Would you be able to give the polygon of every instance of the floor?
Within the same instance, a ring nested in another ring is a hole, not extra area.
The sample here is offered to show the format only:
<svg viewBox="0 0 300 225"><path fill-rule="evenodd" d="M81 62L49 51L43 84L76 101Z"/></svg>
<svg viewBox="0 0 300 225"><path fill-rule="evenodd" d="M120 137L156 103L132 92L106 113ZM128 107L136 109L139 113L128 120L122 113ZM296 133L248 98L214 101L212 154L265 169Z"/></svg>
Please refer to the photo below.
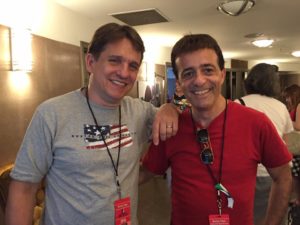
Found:
<svg viewBox="0 0 300 225"><path fill-rule="evenodd" d="M139 202L138 213L139 225L170 225L170 193L169 189L167 185L167 180L160 176L152 178L149 182L142 184L139 188Z"/></svg>

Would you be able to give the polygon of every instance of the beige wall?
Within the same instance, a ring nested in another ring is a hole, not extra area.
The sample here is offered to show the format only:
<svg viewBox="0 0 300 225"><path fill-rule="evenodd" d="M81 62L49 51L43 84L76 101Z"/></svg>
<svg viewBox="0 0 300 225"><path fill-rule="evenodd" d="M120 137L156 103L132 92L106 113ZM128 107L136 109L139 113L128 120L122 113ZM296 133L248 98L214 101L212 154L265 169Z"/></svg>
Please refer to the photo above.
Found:
<svg viewBox="0 0 300 225"><path fill-rule="evenodd" d="M89 41L95 29L106 21L94 21L87 17L79 14L64 7L51 0L7 0L3 1L0 1L0 24L10 27L20 27L30 29L33 34L59 41L79 46L81 41Z"/></svg>
<svg viewBox="0 0 300 225"><path fill-rule="evenodd" d="M34 35L32 40L33 58L33 68L32 72L26 75L10 71L10 62L6 60L9 53L9 44L8 27L0 26L0 109L0 166L14 161L25 131L31 119L33 113L38 104L48 98L62 94L80 87L81 85L80 60L80 47L52 40ZM11 80L14 76L19 84L23 76L27 77L28 87L26 90L12 88L12 82Z"/></svg>

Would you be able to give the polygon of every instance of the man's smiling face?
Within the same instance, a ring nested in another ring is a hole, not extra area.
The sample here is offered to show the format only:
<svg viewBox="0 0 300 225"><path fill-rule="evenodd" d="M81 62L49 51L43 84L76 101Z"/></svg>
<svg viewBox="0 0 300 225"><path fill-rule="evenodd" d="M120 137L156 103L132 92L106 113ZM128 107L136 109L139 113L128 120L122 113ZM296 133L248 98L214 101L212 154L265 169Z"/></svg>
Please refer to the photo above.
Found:
<svg viewBox="0 0 300 225"><path fill-rule="evenodd" d="M192 52L184 53L178 56L176 60L176 68L177 66L179 80L185 96L195 109L202 111L206 111L212 109L214 105L217 101L221 94L222 85L224 81L225 75L225 70L220 70L218 63L218 59L217 55L213 49L204 48L206 49L200 49Z"/></svg>
<svg viewBox="0 0 300 225"><path fill-rule="evenodd" d="M118 105L121 99L130 91L134 84L136 80L139 68L141 61L141 53L135 50L131 43L128 39L125 38L115 42L107 44L104 50L100 54L97 60L90 54L87 57L87 70L91 73L89 90L94 97L96 101L106 106L113 106Z"/></svg>

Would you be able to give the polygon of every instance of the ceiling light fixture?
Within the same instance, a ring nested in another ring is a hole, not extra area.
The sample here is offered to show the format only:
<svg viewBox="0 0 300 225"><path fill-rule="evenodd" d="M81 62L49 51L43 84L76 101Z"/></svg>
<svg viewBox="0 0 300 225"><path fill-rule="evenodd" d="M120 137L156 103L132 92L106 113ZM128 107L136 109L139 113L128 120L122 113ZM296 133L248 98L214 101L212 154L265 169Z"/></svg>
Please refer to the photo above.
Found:
<svg viewBox="0 0 300 225"><path fill-rule="evenodd" d="M224 13L231 16L237 16L250 10L255 4L255 0L220 0L220 2L217 8L220 12Z"/></svg>
<svg viewBox="0 0 300 225"><path fill-rule="evenodd" d="M260 39L256 40L252 41L253 42L251 43L257 47L263 48L266 47L270 47L274 41L273 39Z"/></svg>
<svg viewBox="0 0 300 225"><path fill-rule="evenodd" d="M293 51L291 54L295 57L300 57L300 51Z"/></svg>

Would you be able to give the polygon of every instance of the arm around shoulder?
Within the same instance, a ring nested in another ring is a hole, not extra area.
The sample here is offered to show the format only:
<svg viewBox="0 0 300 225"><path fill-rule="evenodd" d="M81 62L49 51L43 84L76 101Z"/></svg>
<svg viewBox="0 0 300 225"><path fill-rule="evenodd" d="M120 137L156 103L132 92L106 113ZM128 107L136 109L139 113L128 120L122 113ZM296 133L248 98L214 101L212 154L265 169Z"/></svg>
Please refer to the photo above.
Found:
<svg viewBox="0 0 300 225"><path fill-rule="evenodd" d="M5 219L6 225L32 225L34 207L35 203L35 197L37 190L39 186L39 183L33 183L25 182L14 180L12 180L9 187L8 199L5 212Z"/></svg>
<svg viewBox="0 0 300 225"><path fill-rule="evenodd" d="M163 141L167 140L166 139L176 135L178 128L178 118L180 113L178 111L175 105L171 103L167 103L163 105L162 105L159 110L156 114L152 129L153 143L156 145L160 144L159 143L159 139Z"/></svg>

